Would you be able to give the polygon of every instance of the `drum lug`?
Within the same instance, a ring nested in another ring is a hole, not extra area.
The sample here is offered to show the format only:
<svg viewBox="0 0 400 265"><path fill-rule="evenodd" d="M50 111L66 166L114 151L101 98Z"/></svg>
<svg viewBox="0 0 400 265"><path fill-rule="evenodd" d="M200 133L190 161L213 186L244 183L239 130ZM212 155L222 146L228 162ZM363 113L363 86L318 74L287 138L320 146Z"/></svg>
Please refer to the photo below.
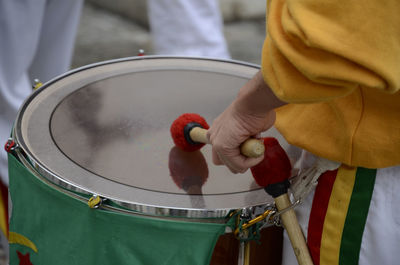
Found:
<svg viewBox="0 0 400 265"><path fill-rule="evenodd" d="M6 142L4 148L7 153L14 153L16 149L20 148L19 147L19 145L11 138L9 138Z"/></svg>
<svg viewBox="0 0 400 265"><path fill-rule="evenodd" d="M100 207L105 199L101 197L98 195L94 194L88 201L88 206L93 209L96 209Z"/></svg>
<svg viewBox="0 0 400 265"><path fill-rule="evenodd" d="M248 229L242 224L246 224L251 218L251 214L252 208L243 208L239 217L238 216L239 220L238 219L239 224L238 227L235 232L235 235L238 239L243 240L247 240L249 236L248 233Z"/></svg>
<svg viewBox="0 0 400 265"><path fill-rule="evenodd" d="M254 214L254 209L255 208L252 207L248 208L243 208L241 212L240 216L238 216L238 226L235 232L235 235L239 241L239 246L238 265L246 265L250 264L250 240L254 240L254 239L258 240L258 238L254 237L254 233L258 234L258 230L257 232L253 231L250 231L247 226L246 229L243 224L245 224L249 222Z"/></svg>

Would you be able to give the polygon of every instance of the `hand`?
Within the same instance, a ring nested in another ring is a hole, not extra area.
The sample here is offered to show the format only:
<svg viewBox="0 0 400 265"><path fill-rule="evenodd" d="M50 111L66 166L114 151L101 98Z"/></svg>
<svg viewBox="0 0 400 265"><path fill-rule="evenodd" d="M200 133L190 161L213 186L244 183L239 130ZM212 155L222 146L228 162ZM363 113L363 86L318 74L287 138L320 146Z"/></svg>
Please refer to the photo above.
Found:
<svg viewBox="0 0 400 265"><path fill-rule="evenodd" d="M244 173L249 168L256 165L263 160L263 156L256 158L249 158L240 154L240 145L246 140L251 137L257 136L262 132L270 128L274 124L275 118L275 111L271 110L265 116L257 116L247 115L239 112L235 109L235 105L231 104L220 116L216 118L208 132L208 136L213 146L213 162L217 165L225 165L234 173Z"/></svg>
<svg viewBox="0 0 400 265"><path fill-rule="evenodd" d="M275 123L275 113L274 108L281 106L285 104L276 97L264 81L261 72L258 72L253 78L242 87L236 99L220 116L216 118L208 131L207 136L213 147L213 160L214 164L219 165L224 164L234 173L243 173L249 168L254 166L263 160L263 156L258 158L249 158L240 154L240 145L246 140L251 137L256 137L262 132L270 128Z"/></svg>

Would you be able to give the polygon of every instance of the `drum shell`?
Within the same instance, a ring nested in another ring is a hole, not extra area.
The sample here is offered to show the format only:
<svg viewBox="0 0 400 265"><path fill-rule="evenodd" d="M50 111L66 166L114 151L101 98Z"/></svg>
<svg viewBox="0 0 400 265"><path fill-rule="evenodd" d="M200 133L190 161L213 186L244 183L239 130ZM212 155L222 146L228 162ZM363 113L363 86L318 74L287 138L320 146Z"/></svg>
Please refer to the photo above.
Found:
<svg viewBox="0 0 400 265"><path fill-rule="evenodd" d="M282 242L282 237L283 229L280 227L271 226L263 229L260 232L260 241L250 241L250 264L257 265L263 265L267 262L271 265L277 265L281 264ZM232 232L227 232L219 237L213 250L210 265L234 265L238 264L239 248L239 242ZM75 194L56 186L52 187L64 193L66 197L70 196L82 200L86 203L85 197L77 196ZM34 175L49 185L53 185L38 174L35 169L31 168L29 164L25 160L25 165L31 172ZM126 211L121 211L117 208L109 208L104 205L103 210L127 213ZM146 216L150 219L164 219L165 217ZM129 214L136 215L139 213L130 212ZM195 222L202 222L202 220L191 220ZM20 156L20 159L24 162L24 158ZM174 218L171 220L180 220L175 218ZM223 219L219 221L223 222Z"/></svg>

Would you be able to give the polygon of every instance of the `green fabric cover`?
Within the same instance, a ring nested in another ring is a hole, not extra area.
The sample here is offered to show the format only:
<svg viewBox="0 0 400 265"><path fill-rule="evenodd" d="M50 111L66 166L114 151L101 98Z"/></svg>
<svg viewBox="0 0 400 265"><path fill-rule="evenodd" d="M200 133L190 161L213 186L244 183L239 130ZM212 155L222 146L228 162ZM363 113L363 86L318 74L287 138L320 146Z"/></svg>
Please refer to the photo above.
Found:
<svg viewBox="0 0 400 265"><path fill-rule="evenodd" d="M17 256L17 250L24 255L28 254L32 265L39 265L108 264L137 264L154 265L171 264L176 265L183 264L187 265L208 264L217 239L225 230L225 224L205 223L199 223L163 220L154 218L128 215L99 209L90 209L85 203L52 188L29 172L13 155L9 155L10 192L12 201L12 216L10 222L10 231L18 233L32 241L38 249L37 253L30 248L19 244L10 244L10 265L19 265L22 258ZM20 264L29 264L24 260Z"/></svg>

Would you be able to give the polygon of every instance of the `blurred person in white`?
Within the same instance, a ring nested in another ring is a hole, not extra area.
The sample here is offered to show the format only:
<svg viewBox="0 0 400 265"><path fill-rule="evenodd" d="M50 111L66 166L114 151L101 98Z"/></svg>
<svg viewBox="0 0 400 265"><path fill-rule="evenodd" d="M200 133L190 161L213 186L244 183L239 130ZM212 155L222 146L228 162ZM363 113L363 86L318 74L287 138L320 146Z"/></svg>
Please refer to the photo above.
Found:
<svg viewBox="0 0 400 265"><path fill-rule="evenodd" d="M0 45L0 141L4 145L8 138L18 110L22 103L32 93L32 83L35 78L45 82L67 71L70 67L75 39L83 2L82 0L0 0L0 34L1 38ZM7 154L4 150L0 152L0 175L1 185L8 187L8 177Z"/></svg>
<svg viewBox="0 0 400 265"><path fill-rule="evenodd" d="M174 55L191 56L208 57L226 59L230 59L230 55L227 46L223 31L223 23L218 0L165 0L161 1L157 0L147 0L149 17L154 50L157 55Z"/></svg>

